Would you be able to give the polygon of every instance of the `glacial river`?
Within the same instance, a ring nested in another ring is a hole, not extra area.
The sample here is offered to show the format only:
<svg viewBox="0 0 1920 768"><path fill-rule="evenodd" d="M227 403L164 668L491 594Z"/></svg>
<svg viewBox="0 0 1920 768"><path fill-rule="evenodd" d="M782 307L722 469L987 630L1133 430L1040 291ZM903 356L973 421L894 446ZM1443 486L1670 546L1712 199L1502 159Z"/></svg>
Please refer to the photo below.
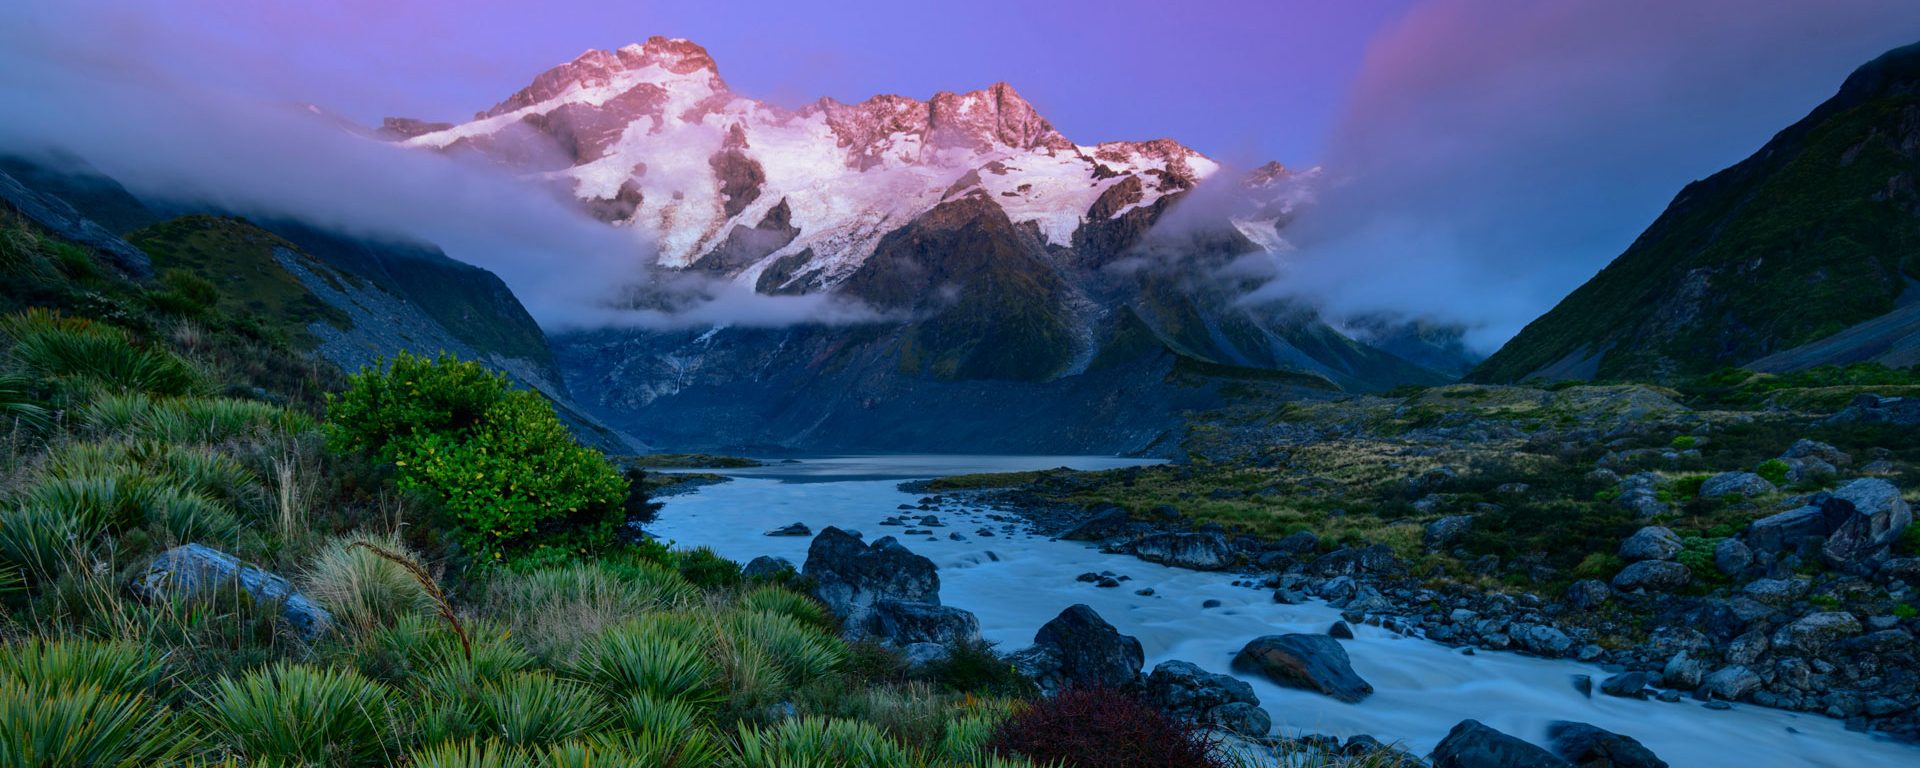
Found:
<svg viewBox="0 0 1920 768"><path fill-rule="evenodd" d="M903 528L878 524L921 496L898 491L901 481L965 473L1050 468L1105 469L1143 462L1099 457L892 456L832 458L721 472L735 479L668 498L651 532L682 546L705 545L741 563L759 555L776 555L803 565L810 537L767 537L764 530L798 521L817 531L829 525L862 532L869 541L889 535L938 564L942 602L976 613L984 636L1008 651L1028 646L1038 628L1071 604L1083 603L1144 645L1148 667L1178 658L1224 674L1241 645L1259 635L1293 632L1321 633L1339 617L1337 610L1317 601L1300 605L1275 604L1268 590L1232 586L1238 575L1169 568L1026 532L1024 525L991 521L990 510L949 504L935 512L946 525L931 536L902 536ZM1354 668L1377 692L1355 705L1248 677L1279 733L1371 734L1424 756L1459 720L1470 718L1545 747L1547 725L1556 720L1582 721L1636 738L1676 768L1787 766L1920 766L1920 748L1845 730L1839 720L1745 705L1714 712L1689 699L1674 703L1582 695L1572 685L1574 675L1589 674L1597 682L1609 674L1598 666L1498 652L1463 655L1459 650L1369 626L1355 626L1355 639L1344 642ZM1117 589L1075 581L1080 573L1102 571L1132 577ZM982 526L994 530L992 538L975 535ZM1134 594L1152 587L1153 597Z"/></svg>

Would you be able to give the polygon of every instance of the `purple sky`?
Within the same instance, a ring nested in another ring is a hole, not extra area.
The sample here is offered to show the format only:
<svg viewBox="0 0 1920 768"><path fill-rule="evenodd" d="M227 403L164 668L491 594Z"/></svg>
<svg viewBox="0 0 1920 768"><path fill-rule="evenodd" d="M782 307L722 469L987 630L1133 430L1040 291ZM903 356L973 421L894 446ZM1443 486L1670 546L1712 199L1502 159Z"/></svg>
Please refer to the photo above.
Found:
<svg viewBox="0 0 1920 768"><path fill-rule="evenodd" d="M438 169L364 155L366 148L284 126L281 105L313 102L369 125L388 115L459 121L588 48L612 48L656 34L689 38L707 46L736 92L793 106L824 95L852 102L887 91L916 97L1010 81L1075 141L1172 137L1233 165L1277 161L1325 168L1320 199L1287 233L1301 248L1269 292L1308 298L1336 315L1381 311L1466 323L1477 346L1490 350L1617 256L1685 184L1738 161L1832 94L1852 69L1890 48L1920 40L1920 0L1296 0L1005 2L722 2L420 0L13 0L0 3L0 144L59 146L152 193L199 195L237 208L323 218L349 230L408 232L447 246L451 254L502 273L517 290L551 281L546 312L564 315L568 287L583 280L551 269L552 254L596 247L604 228L570 232L563 212L508 221L531 207L509 189L463 201L428 193Z"/></svg>

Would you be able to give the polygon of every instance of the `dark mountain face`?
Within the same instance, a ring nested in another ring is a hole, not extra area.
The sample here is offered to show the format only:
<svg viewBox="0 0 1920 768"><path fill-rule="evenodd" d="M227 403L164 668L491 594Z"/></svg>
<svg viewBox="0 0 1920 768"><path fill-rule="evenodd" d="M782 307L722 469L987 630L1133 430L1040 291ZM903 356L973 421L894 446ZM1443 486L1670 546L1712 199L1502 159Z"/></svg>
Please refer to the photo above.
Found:
<svg viewBox="0 0 1920 768"><path fill-rule="evenodd" d="M1621 257L1523 331L1470 375L1473 381L1508 382L1532 379L1669 379L1733 365L1786 371L1820 364L1868 361L1909 364L1920 359L1920 313L1905 309L1920 267L1920 44L1894 50L1854 72L1837 95L1779 134L1752 157L1703 181L1691 183Z"/></svg>

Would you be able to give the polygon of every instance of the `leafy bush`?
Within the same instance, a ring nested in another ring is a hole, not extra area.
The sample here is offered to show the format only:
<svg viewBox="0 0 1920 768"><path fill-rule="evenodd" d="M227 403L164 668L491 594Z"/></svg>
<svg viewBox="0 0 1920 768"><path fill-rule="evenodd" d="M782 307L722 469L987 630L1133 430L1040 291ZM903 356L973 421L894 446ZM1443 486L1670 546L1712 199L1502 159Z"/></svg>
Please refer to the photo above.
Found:
<svg viewBox="0 0 1920 768"><path fill-rule="evenodd" d="M326 670L308 666L283 664L248 674L237 680L228 677L217 682L204 714L208 726L230 747L254 762L356 766L389 764L401 726L388 689L351 671Z"/></svg>
<svg viewBox="0 0 1920 768"><path fill-rule="evenodd" d="M1791 468L1785 461L1775 458L1759 463L1754 472L1776 486L1783 486L1786 482Z"/></svg>
<svg viewBox="0 0 1920 768"><path fill-rule="evenodd" d="M1032 698L1037 692L1031 680L1017 671L1010 661L996 652L991 643L982 641L962 644L953 647L947 657L928 666L924 673L927 678L951 690L961 693Z"/></svg>
<svg viewBox="0 0 1920 768"><path fill-rule="evenodd" d="M1699 441L1695 436L1689 435L1680 435L1673 438L1670 442L1670 447L1675 449L1684 451L1695 447Z"/></svg>
<svg viewBox="0 0 1920 768"><path fill-rule="evenodd" d="M445 354L436 361L401 353L384 372L374 365L353 376L347 392L329 399L330 439L335 448L366 451L399 467L402 488L423 491L442 503L454 520L459 541L476 555L497 559L546 547L584 554L606 548L623 522L630 489L618 472L597 452L579 445L540 395L508 388L505 378Z"/></svg>
<svg viewBox="0 0 1920 768"><path fill-rule="evenodd" d="M1069 690L1034 703L1001 723L991 743L999 753L1024 755L1037 763L1057 762L1088 768L1217 768L1223 765L1211 752L1208 740L1195 725L1171 719L1150 705L1119 692L1098 690Z"/></svg>

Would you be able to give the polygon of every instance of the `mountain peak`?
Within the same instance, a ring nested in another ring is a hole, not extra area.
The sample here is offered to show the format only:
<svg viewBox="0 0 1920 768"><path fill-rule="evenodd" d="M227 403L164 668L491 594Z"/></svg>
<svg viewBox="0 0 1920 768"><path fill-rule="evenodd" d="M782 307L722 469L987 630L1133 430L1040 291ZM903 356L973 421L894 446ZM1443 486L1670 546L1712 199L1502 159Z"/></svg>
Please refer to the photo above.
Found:
<svg viewBox="0 0 1920 768"><path fill-rule="evenodd" d="M492 108L475 116L477 120L514 112L560 96L575 88L590 89L611 86L628 73L640 73L654 66L669 76L696 76L704 70L715 91L724 91L715 62L703 47L686 39L652 36L643 43L630 44L613 51L588 49L570 61L541 73L527 86Z"/></svg>

